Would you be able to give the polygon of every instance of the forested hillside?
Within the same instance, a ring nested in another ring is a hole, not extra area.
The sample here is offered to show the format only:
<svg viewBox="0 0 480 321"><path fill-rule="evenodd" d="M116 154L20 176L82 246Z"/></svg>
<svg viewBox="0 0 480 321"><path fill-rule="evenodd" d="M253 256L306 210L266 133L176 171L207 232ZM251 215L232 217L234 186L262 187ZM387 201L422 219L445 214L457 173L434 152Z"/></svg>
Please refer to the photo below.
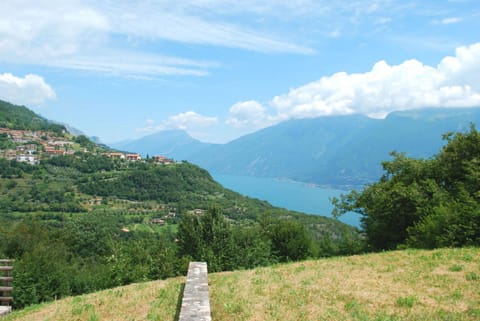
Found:
<svg viewBox="0 0 480 321"><path fill-rule="evenodd" d="M16 259L14 304L18 307L67 295L78 294L137 281L168 277L183 273L187 262L192 259L209 261L212 271L252 267L282 261L355 252L359 249L360 238L354 229L334 220L277 209L264 202L246 198L223 188L211 178L207 172L189 163L162 165L151 162L116 161L100 155L80 154L72 156L56 156L35 166L14 161L0 160L0 256Z"/></svg>
<svg viewBox="0 0 480 321"><path fill-rule="evenodd" d="M27 108L23 106L14 105L4 101L0 100L0 128L7 128L20 130L24 130L26 129L35 131L40 130L51 131L56 133L60 133L65 130L65 127L61 125L55 124L46 120Z"/></svg>
<svg viewBox="0 0 480 321"><path fill-rule="evenodd" d="M0 257L15 259L14 290L14 305L18 308L31 304L135 282L168 277L183 274L190 259L208 261L211 271L218 271L252 267L307 258L352 253L362 250L362 238L355 229L335 220L278 209L265 202L247 198L226 189L214 181L208 172L188 162L175 163L163 158L140 159L139 155L107 152L83 136L72 137L69 133L56 145L58 135L43 128L41 136L47 137L45 150L55 145L51 154L43 153L42 158L31 164L19 158L6 159L0 156ZM9 149L5 154L23 152L26 145L42 146L44 139L32 132L36 127L25 120L23 128L16 131L5 127L4 142ZM12 109L0 119L4 124L20 124L15 107L8 105ZM18 114L23 120L24 114L36 117L18 106ZM27 131L29 139L39 139L39 145L33 144L25 139ZM34 155L42 148L29 147Z"/></svg>

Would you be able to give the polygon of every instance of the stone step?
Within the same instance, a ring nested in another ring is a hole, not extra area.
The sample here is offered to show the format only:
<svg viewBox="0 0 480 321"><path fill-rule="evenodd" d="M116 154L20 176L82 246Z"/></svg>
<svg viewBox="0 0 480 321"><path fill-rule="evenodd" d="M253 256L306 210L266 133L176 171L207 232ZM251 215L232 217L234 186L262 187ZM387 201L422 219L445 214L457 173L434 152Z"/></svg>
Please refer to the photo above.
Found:
<svg viewBox="0 0 480 321"><path fill-rule="evenodd" d="M0 316L5 315L11 312L11 307L9 306L0 306Z"/></svg>
<svg viewBox="0 0 480 321"><path fill-rule="evenodd" d="M14 260L8 259L0 259L0 264L10 263L14 262Z"/></svg>

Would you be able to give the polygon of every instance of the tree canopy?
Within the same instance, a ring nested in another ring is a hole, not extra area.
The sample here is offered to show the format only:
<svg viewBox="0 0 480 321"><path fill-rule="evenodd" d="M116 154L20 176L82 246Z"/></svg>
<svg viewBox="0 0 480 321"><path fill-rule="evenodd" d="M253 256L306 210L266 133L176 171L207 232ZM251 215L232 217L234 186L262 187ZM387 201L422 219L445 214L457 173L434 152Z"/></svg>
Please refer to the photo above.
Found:
<svg viewBox="0 0 480 321"><path fill-rule="evenodd" d="M338 216L348 211L353 211L362 215L361 222L369 245L373 250L394 249L402 245L425 248L456 246L480 245L480 134L472 124L470 130L463 133L449 133L443 136L447 143L436 156L430 159L418 159L410 158L401 153L392 152L393 160L382 163L384 173L378 182L368 185L363 191L354 191L333 201L335 206L334 214Z"/></svg>

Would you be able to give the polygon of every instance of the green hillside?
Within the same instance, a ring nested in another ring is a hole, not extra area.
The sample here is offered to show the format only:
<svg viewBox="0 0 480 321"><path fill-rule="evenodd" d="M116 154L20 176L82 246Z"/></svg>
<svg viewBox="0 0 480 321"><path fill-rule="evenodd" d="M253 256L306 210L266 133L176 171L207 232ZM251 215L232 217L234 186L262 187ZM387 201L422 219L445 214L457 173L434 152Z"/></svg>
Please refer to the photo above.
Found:
<svg viewBox="0 0 480 321"><path fill-rule="evenodd" d="M9 128L19 130L39 130L50 131L60 133L65 130L64 126L55 124L34 113L26 107L22 106L14 105L4 101L0 100L0 128Z"/></svg>
<svg viewBox="0 0 480 321"><path fill-rule="evenodd" d="M3 128L0 158L0 258L16 259L14 285L15 308L141 281L160 279L184 274L189 260L207 260L212 270L219 271L249 268L311 257L322 257L361 251L362 238L357 230L338 221L318 216L312 216L276 208L265 202L249 198L224 188L212 179L208 172L188 162L175 163L164 159L141 159L139 155L108 152L83 136L74 137L66 132L62 138L56 133L45 129L38 133L27 121L22 129ZM1 115L0 120L10 124L21 123L25 115L39 118L22 107L9 105L9 113ZM27 157L32 157L34 161L23 161Z"/></svg>
<svg viewBox="0 0 480 321"><path fill-rule="evenodd" d="M413 250L388 252L356 256L307 261L250 270L209 274L211 311L213 321L244 320L280 320L284 321L311 320L422 320L480 320L480 248L464 248L463 249ZM135 284L78 297L69 298L42 305L34 306L6 317L5 321L108 320L116 321L129 320L175 320L181 298L183 278Z"/></svg>

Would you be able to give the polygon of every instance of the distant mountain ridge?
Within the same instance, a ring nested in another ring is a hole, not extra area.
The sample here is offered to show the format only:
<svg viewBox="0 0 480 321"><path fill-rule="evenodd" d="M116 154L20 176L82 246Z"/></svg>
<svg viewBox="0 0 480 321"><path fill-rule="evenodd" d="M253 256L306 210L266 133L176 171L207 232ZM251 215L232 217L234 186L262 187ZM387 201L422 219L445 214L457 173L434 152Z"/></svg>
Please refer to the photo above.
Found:
<svg viewBox="0 0 480 321"><path fill-rule="evenodd" d="M114 143L110 144L111 147L121 150L128 151L133 151L141 154L145 156L148 154L149 156L160 155L174 158L177 160L187 160L192 155L210 146L211 144L201 142L189 136L185 131L179 130L169 130L155 133L136 140L132 140Z"/></svg>
<svg viewBox="0 0 480 321"><path fill-rule="evenodd" d="M264 177L283 177L295 180L323 185L361 185L378 179L381 174L381 162L390 159L389 153L393 151L404 152L411 157L427 158L432 156L445 144L441 136L446 133L467 130L471 123L480 124L480 108L429 108L416 110L393 112L384 119L372 119L362 115L332 116L309 119L290 120L239 138L226 144L208 144L197 141L181 131L157 133L129 143L128 147L137 152L153 154L162 153L174 158L187 160L215 173Z"/></svg>

